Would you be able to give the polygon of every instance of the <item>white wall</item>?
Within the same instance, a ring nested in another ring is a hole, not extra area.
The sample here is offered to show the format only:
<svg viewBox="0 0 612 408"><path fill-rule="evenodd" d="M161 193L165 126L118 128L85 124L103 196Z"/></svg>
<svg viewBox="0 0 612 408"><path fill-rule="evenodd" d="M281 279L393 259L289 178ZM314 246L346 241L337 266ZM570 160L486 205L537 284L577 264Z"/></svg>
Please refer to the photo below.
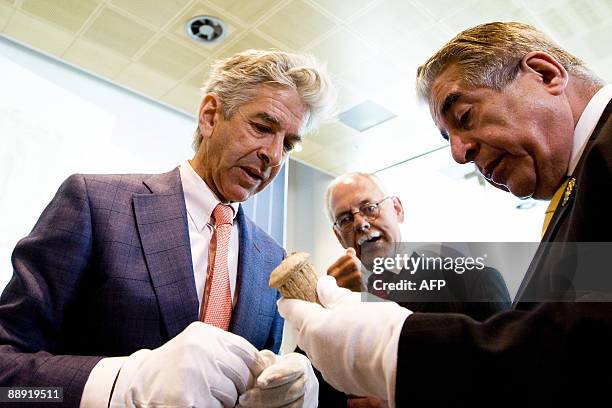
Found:
<svg viewBox="0 0 612 408"><path fill-rule="evenodd" d="M30 231L41 212L65 178L75 172L88 173L161 172L170 170L193 155L190 145L195 122L187 115L170 109L27 49L0 37L0 259L0 292L11 277L10 255L16 242Z"/></svg>

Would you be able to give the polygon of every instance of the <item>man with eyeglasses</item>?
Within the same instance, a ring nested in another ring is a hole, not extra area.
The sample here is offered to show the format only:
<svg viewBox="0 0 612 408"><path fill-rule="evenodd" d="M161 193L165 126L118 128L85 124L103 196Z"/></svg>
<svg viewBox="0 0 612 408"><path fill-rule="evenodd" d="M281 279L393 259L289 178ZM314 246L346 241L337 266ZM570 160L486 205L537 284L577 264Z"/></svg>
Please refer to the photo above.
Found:
<svg viewBox="0 0 612 408"><path fill-rule="evenodd" d="M327 273L335 278L338 285L356 292L364 291L393 300L392 294L377 290L372 284L372 278L379 277L386 282L397 282L406 277L404 272L397 273L386 271L379 275L371 275L373 258L389 256L396 251L396 244L402 243L400 225L404 220L404 212L402 204L398 197L391 195L375 175L366 173L348 173L333 180L328 187L325 198L327 212L333 224L333 232L347 252L329 267ZM506 285L498 271L490 268L486 268L477 274L465 274L458 278L454 272L431 271L422 278L431 277L432 272L450 284L440 292L436 292L437 298L432 298L430 293L425 293L419 298L418 294L409 302L397 302L408 310L432 313L464 313L480 321L510 307L510 298ZM384 407L386 403L374 397L348 399L350 407ZM487 301L474 302L464 301L469 298L487 299ZM469 294L464 292L466 287L471 289Z"/></svg>
<svg viewBox="0 0 612 408"><path fill-rule="evenodd" d="M400 225L404 220L404 210L399 198L389 194L376 175L365 173L350 173L338 177L331 182L326 193L326 203L328 215L333 223L333 232L347 252L329 267L327 273L335 278L339 286L358 292L366 291L391 300L398 300L400 304L410 309L425 312L447 312L464 313L478 320L484 320L495 313L510 308L510 298L505 282L497 270L485 267L481 272L458 275L453 271L436 270L421 274L417 273L411 275L406 271L386 271L375 275L371 274L374 259L392 256L402 251ZM398 282L404 279L443 279L448 285L436 292L417 292L409 298L394 298L393 293L383 291L373 285L373 277L388 282ZM428 251L420 251L428 254L435 255Z"/></svg>

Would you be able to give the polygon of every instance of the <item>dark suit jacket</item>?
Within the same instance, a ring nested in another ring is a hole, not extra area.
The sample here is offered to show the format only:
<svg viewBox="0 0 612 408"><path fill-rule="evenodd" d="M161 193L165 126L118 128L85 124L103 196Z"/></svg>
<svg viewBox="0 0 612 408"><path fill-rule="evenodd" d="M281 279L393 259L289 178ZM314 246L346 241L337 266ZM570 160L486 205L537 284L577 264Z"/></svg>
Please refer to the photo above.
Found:
<svg viewBox="0 0 612 408"><path fill-rule="evenodd" d="M92 368L104 356L126 356L141 348L153 349L167 342L198 318L198 301L194 279L186 211L179 171L156 175L73 175L65 181L28 236L17 244L12 257L14 275L0 298L0 385L63 386L64 406L78 406L84 385ZM283 259L284 251L271 237L254 225L240 208L238 215L240 244L236 290L237 302L232 315L230 331L245 338L257 348L279 351L283 322L276 309L277 291L268 287L269 274Z"/></svg>
<svg viewBox="0 0 612 408"><path fill-rule="evenodd" d="M573 270L567 265L576 265L573 255L566 261L559 262L558 256L567 257L573 251L556 250L551 253L545 245L541 245L536 254L521 286L514 310L497 314L484 322L478 322L463 315L431 315L416 313L408 318L403 327L398 349L396 400L398 407L411 406L592 406L611 405L609 388L612 383L612 302L571 302L589 298L589 288L598 287L608 288L611 273L609 263L594 265L595 271L583 267ZM576 189L566 205L558 207L543 242L567 243L570 249L574 242L612 241L612 103L610 103L599 121L575 171Z"/></svg>

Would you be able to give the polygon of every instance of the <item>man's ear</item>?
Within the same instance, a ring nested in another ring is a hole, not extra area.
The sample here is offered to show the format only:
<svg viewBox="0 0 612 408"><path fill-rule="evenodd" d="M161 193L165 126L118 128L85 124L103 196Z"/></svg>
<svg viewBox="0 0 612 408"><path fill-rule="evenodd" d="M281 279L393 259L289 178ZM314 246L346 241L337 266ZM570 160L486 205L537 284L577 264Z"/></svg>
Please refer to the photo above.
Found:
<svg viewBox="0 0 612 408"><path fill-rule="evenodd" d="M521 72L526 73L534 73L540 76L542 82L550 93L555 96L560 95L564 92L567 86L569 78L569 74L562 64L549 54L541 51L531 51L522 58L520 65Z"/></svg>
<svg viewBox="0 0 612 408"><path fill-rule="evenodd" d="M403 223L404 219L404 213L403 206L400 199L398 197L394 196L391 199L393 203L394 209L397 219L398 223Z"/></svg>
<svg viewBox="0 0 612 408"><path fill-rule="evenodd" d="M198 121L198 126L203 138L206 138L210 136L220 117L218 116L222 114L221 108L221 104L217 95L211 92L206 95L205 96L199 110Z"/></svg>
<svg viewBox="0 0 612 408"><path fill-rule="evenodd" d="M347 249L348 246L346 245L342 236L335 227L332 226L332 229L338 241L344 249Z"/></svg>

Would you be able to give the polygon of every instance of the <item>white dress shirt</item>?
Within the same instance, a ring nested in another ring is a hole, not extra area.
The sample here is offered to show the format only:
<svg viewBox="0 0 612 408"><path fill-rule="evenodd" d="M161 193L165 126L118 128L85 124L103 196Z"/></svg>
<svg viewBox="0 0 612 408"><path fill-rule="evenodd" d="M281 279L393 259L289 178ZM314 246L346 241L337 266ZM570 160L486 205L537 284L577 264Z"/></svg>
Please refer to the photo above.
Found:
<svg viewBox="0 0 612 408"><path fill-rule="evenodd" d="M213 221L211 217L214 209L220 201L204 181L193 169L188 160L180 166L180 173L188 217L188 223L192 260L197 293L200 307L207 276L208 260L208 254L213 231ZM238 224L234 222L228 250L228 265L230 280L230 289L234 307L237 298L234 296L237 273L239 242L239 235ZM234 213L234 220L239 207L238 203L231 203Z"/></svg>
<svg viewBox="0 0 612 408"><path fill-rule="evenodd" d="M576 125L573 138L573 146L568 169L567 175L571 175L575 169L581 157L587 142L605 109L607 105L612 98L612 83L601 88L591 99L582 113Z"/></svg>
<svg viewBox="0 0 612 408"><path fill-rule="evenodd" d="M208 253L214 224L211 218L213 210L220 201L204 181L193 169L188 160L180 166L179 171L186 205L194 278L200 309L207 276L208 260ZM85 385L80 404L80 408L106 408L115 379L127 357L111 357L100 360L92 370ZM237 273L239 249L239 231L237 222L233 222L232 230L228 252L228 265L230 280L230 288L233 306L236 304L235 290ZM234 213L234 221L238 211L239 203L231 203ZM115 389L115 393L119 395L126 391Z"/></svg>

